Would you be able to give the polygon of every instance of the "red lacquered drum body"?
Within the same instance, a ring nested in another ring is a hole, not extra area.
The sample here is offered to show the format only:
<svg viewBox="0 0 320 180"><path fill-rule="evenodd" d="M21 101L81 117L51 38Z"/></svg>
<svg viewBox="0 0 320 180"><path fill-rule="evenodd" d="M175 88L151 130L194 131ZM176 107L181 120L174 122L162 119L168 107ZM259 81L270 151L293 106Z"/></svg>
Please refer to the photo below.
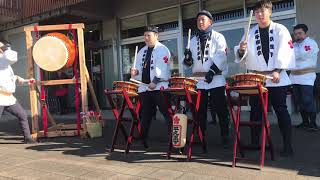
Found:
<svg viewBox="0 0 320 180"><path fill-rule="evenodd" d="M196 88L197 80L189 78L183 77L172 77L169 81L169 89L186 89L193 92L196 92Z"/></svg>
<svg viewBox="0 0 320 180"><path fill-rule="evenodd" d="M138 85L130 82L122 81L114 81L113 84L113 90L118 90L127 92L130 97L134 96L138 96Z"/></svg>

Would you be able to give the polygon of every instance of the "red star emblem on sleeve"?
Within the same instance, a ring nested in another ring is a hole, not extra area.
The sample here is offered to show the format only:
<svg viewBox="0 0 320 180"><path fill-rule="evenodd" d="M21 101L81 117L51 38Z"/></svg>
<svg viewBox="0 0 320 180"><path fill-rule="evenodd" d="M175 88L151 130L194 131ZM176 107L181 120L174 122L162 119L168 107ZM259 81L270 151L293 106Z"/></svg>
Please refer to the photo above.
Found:
<svg viewBox="0 0 320 180"><path fill-rule="evenodd" d="M180 120L178 116L175 116L173 120L173 124L179 124Z"/></svg>
<svg viewBox="0 0 320 180"><path fill-rule="evenodd" d="M294 48L292 40L291 39L288 43L291 49L293 49Z"/></svg>
<svg viewBox="0 0 320 180"><path fill-rule="evenodd" d="M168 63L168 56L165 56L163 59L166 64Z"/></svg>
<svg viewBox="0 0 320 180"><path fill-rule="evenodd" d="M305 47L304 45L305 51L311 51L311 47L306 45Z"/></svg>

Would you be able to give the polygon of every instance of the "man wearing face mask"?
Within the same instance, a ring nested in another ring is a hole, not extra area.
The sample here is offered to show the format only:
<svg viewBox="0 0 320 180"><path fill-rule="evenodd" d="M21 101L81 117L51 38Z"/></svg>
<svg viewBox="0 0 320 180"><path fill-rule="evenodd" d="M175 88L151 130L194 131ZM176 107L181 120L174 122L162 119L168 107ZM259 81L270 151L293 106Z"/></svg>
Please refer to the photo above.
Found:
<svg viewBox="0 0 320 180"><path fill-rule="evenodd" d="M268 0L261 0L255 4L254 9L255 18L258 24L256 25L250 30L247 42L242 38L240 45L235 47L234 50L236 59L235 63L244 63L247 69L252 72L271 76L273 79L267 79L266 84L269 94L269 99L277 116L279 128L283 138L283 149L280 154L283 157L293 156L293 152L291 140L291 118L287 109L286 100L288 87L291 83L286 70L295 68L295 56L291 36L286 27L278 23L273 22L270 18L272 13L272 3ZM262 108L260 100L258 96L250 97L251 112L250 113L250 121L262 121ZM260 129L256 128L251 128L251 141L254 146L259 144Z"/></svg>
<svg viewBox="0 0 320 180"><path fill-rule="evenodd" d="M226 101L225 92L225 86L226 82L225 77L228 71L227 62L227 46L226 41L223 35L213 30L212 23L213 25L213 18L210 12L204 10L197 13L197 29L198 27L197 35L192 38L190 42L190 49L186 49L185 52L184 64L189 67L192 67L192 71L194 76L200 77L196 86L201 92L201 97L199 111L199 116L200 126L204 136L204 139L206 134L207 119L208 99L215 109L219 119L221 139L222 144L227 148L229 129L229 121ZM204 146L204 152L207 152L206 142ZM210 99L207 98L210 93Z"/></svg>
<svg viewBox="0 0 320 180"><path fill-rule="evenodd" d="M313 88L316 77L315 69L317 65L317 60L319 49L317 43L312 39L307 36L308 27L304 24L299 24L294 27L294 35L295 41L294 46L296 61L296 67L291 71L290 76L291 81L294 87L294 94L297 99L298 104L303 122L296 127L299 128L306 128L310 130L315 131L319 130L319 129L316 123L316 106L314 100Z"/></svg>
<svg viewBox="0 0 320 180"><path fill-rule="evenodd" d="M142 82L148 86L139 84L138 92L141 98L141 117L142 137L146 143L152 118L158 108L162 114L167 123L168 135L171 130L171 120L167 110L164 99L160 92L161 88L168 89L168 81L171 75L170 68L170 62L171 57L170 52L167 47L158 41L158 28L154 26L148 26L144 33L144 40L146 45L138 52L136 62L131 70L131 77Z"/></svg>
<svg viewBox="0 0 320 180"><path fill-rule="evenodd" d="M12 50L9 43L3 40L0 43L0 120L3 112L4 111L8 112L18 118L20 126L23 132L24 138L24 143L36 143L31 137L30 130L28 122L27 115L25 111L20 104L13 95L15 91L16 87L15 82L17 79L20 84L33 82L35 79L29 79L27 80L15 75L11 67L13 63L17 62L17 52Z"/></svg>

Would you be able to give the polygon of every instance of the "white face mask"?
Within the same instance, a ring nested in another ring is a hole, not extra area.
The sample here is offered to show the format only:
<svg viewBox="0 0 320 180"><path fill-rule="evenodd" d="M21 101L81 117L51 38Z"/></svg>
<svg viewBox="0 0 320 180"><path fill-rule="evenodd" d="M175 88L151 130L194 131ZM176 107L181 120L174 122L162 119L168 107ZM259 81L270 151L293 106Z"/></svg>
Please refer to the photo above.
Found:
<svg viewBox="0 0 320 180"><path fill-rule="evenodd" d="M4 58L8 61L9 61L9 64L15 64L13 63L17 62L18 58L18 53L16 52L17 51L11 50L10 46L5 52L4 50L3 57Z"/></svg>

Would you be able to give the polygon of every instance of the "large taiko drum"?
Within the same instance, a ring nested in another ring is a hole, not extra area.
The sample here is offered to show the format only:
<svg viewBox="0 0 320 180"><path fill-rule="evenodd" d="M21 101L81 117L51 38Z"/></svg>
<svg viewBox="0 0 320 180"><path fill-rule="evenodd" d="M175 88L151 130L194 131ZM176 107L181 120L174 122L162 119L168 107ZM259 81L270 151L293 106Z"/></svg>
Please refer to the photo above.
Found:
<svg viewBox="0 0 320 180"><path fill-rule="evenodd" d="M76 53L76 48L71 40L65 35L61 33L53 32L54 33L49 33L43 37L38 40L33 47L33 51L32 52L35 63L42 69L48 71L57 71L63 68L66 68L71 67L75 59Z"/></svg>
<svg viewBox="0 0 320 180"><path fill-rule="evenodd" d="M194 79L185 77L173 77L169 79L169 90L172 89L172 90L181 89L181 90L186 89L194 93L196 93L196 85L198 81Z"/></svg>
<svg viewBox="0 0 320 180"><path fill-rule="evenodd" d="M257 87L260 85L262 86L262 90L266 92L266 88L264 87L266 78L266 76L261 74L251 73L241 73L243 74L238 74L231 76L232 82L231 81L231 86L235 88L239 88L242 90L237 90L241 93L250 94L255 94L258 92L254 89L251 88L255 87Z"/></svg>
<svg viewBox="0 0 320 180"><path fill-rule="evenodd" d="M130 97L137 96L138 96L138 85L130 82L124 81L114 81L113 84L113 90L118 90L127 92Z"/></svg>

